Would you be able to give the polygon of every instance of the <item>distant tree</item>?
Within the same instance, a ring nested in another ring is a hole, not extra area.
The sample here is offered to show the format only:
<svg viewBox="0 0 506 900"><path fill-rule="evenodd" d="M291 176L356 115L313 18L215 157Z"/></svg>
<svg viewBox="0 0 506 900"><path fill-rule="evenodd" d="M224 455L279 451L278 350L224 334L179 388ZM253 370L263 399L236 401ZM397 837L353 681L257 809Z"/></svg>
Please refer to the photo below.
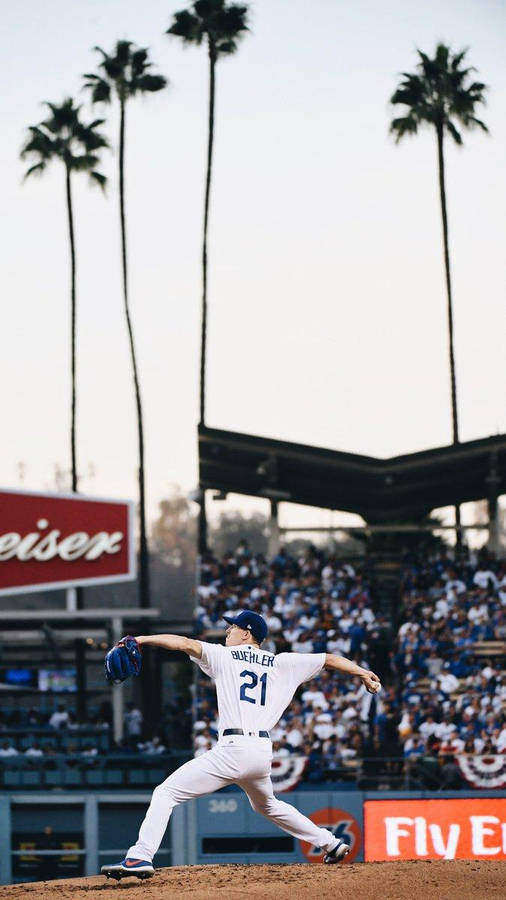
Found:
<svg viewBox="0 0 506 900"><path fill-rule="evenodd" d="M150 569L152 577L151 591L154 605L161 610L163 616L171 620L190 621L195 603L196 531L196 519L189 502L178 486L173 486L169 495L159 503L158 514L151 526L150 557Z"/></svg>
<svg viewBox="0 0 506 900"><path fill-rule="evenodd" d="M21 157L35 161L25 173L25 179L34 174L42 175L51 161L57 160L62 163L65 173L66 198L71 268L71 464L72 491L77 491L78 483L78 472L76 458L76 261L74 216L72 194L72 174L76 172L87 172L92 183L97 184L104 190L107 178L97 170L100 160L100 151L108 145L107 140L97 129L104 123L101 118L88 123L83 122L80 117L80 107L74 105L74 100L69 97L60 104L44 103L50 110L50 116L38 124L28 128L29 134L21 152Z"/></svg>
<svg viewBox="0 0 506 900"><path fill-rule="evenodd" d="M174 486L169 496L159 503L159 514L153 523L151 532L153 549L164 563L175 568L182 568L189 567L194 578L196 521L191 509L190 503L178 486Z"/></svg>
<svg viewBox="0 0 506 900"><path fill-rule="evenodd" d="M428 125L434 129L437 142L439 185L443 233L443 243L446 280L453 439L454 445L459 441L457 394L455 368L452 296L445 179L444 139L448 134L459 147L463 144L461 129L469 130L477 127L486 132L488 127L476 116L476 108L485 102L486 84L471 79L475 69L464 65L467 50L453 53L448 45L438 43L433 59L418 49L419 60L416 73L403 73L401 82L391 98L391 104L406 106L406 115L393 119L390 129L398 142L407 135L416 134L420 126ZM457 537L460 541L460 508L456 506Z"/></svg>
<svg viewBox="0 0 506 900"><path fill-rule="evenodd" d="M125 203L125 126L127 101L140 94L157 92L167 86L167 79L162 75L149 72L152 65L148 58L148 49L136 47L131 41L118 41L110 55L99 47L94 48L102 55L98 74L90 73L84 75L86 88L91 92L92 102L110 103L114 93L119 103L120 113L119 138L119 191L124 309L128 334L133 375L137 416L139 459L138 479L139 483L140 550L139 582L141 607L150 606L149 571L149 555L146 526L144 441L144 433L141 394L133 331L130 313L129 300Z"/></svg>
<svg viewBox="0 0 506 900"><path fill-rule="evenodd" d="M246 540L252 553L261 553L267 556L268 546L268 521L265 515L259 512L255 512L247 517L239 510L231 510L220 514L216 523L210 526L211 542L214 552L219 558L228 552L234 552L241 540Z"/></svg>
<svg viewBox="0 0 506 900"><path fill-rule="evenodd" d="M166 33L181 39L184 44L207 45L209 64L208 144L205 188L202 251L202 303L201 326L200 380L200 424L205 425L207 322L207 242L213 155L215 105L215 71L218 58L236 53L239 41L248 29L247 21L248 7L220 0L195 0L190 8L175 13L172 24ZM205 552L207 541L207 524L205 508L205 499L204 494L200 506L198 543L200 553Z"/></svg>

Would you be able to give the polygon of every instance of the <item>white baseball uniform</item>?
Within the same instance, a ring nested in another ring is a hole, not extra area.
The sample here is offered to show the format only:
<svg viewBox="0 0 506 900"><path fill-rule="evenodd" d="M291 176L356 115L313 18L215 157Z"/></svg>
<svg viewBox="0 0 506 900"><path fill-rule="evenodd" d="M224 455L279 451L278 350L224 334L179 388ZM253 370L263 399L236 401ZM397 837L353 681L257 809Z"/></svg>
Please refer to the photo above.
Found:
<svg viewBox="0 0 506 900"><path fill-rule="evenodd" d="M333 849L340 842L329 830L319 827L292 806L274 797L271 777L272 744L269 738L259 736L259 732L267 732L275 726L300 684L317 676L324 666L326 654L292 653L274 654L252 645L224 646L202 642L202 659L191 658L216 682L219 719L219 740L215 747L183 765L154 790L152 800L140 829L137 843L128 850L127 857L152 861L164 835L172 810L177 804L212 792L232 783L239 785L245 792L253 809L262 814L291 835L328 851ZM223 734L230 729L241 729L243 734Z"/></svg>

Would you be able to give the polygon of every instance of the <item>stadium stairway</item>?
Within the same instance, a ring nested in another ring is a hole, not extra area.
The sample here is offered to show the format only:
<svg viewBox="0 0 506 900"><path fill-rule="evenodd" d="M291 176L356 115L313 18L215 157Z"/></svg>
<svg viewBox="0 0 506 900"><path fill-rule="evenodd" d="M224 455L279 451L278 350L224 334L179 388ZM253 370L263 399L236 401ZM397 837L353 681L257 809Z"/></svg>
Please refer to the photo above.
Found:
<svg viewBox="0 0 506 900"><path fill-rule="evenodd" d="M375 589L375 594L379 602L380 611L393 625L397 627L400 611L400 595L402 562L399 554L392 551L386 552L377 551L372 556L372 567Z"/></svg>

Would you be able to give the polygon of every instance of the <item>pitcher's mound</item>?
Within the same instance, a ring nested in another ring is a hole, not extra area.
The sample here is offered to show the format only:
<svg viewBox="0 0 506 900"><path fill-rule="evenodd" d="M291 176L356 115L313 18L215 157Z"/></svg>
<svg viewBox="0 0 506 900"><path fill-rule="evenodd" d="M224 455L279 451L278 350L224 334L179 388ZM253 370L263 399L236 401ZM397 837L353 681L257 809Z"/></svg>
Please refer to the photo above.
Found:
<svg viewBox="0 0 506 900"><path fill-rule="evenodd" d="M244 900L247 896L261 900L377 900L505 900L506 868L504 863L488 861L399 861L325 866L321 864L281 865L217 865L178 867L157 870L152 878L144 882L130 877L115 883L100 876L78 879L22 884L0 888L0 900L156 900L173 897L187 897L193 900L209 900L220 897L230 900Z"/></svg>

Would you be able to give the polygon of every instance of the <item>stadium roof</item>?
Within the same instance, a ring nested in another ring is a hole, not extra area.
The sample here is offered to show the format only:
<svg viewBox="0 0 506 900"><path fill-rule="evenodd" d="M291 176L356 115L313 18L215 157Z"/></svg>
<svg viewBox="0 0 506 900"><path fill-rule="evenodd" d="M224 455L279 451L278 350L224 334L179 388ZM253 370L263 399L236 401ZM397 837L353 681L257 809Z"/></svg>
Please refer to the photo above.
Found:
<svg viewBox="0 0 506 900"><path fill-rule="evenodd" d="M436 508L482 499L492 493L496 496L506 492L506 434L385 459L325 449L199 426L199 454L200 484L202 488L261 497L359 514L369 523L397 523L420 520Z"/></svg>

